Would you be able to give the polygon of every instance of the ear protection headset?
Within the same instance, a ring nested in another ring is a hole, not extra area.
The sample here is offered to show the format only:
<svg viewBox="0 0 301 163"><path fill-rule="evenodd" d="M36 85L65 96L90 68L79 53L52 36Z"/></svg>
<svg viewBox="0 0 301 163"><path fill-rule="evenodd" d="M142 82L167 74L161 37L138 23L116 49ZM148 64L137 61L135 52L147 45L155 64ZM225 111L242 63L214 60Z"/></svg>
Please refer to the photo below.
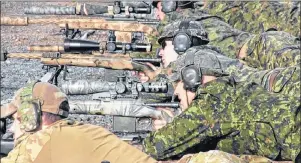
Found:
<svg viewBox="0 0 301 163"><path fill-rule="evenodd" d="M181 2L180 2L172 0L164 0L161 2L162 6L162 10L165 14L166 13L174 11L177 11L175 10L179 7L183 7L187 5L192 3L192 1L184 2L185 3Z"/></svg>
<svg viewBox="0 0 301 163"><path fill-rule="evenodd" d="M163 0L161 3L162 7L162 11L165 13L171 12L176 10L177 8L177 1L169 0Z"/></svg>
<svg viewBox="0 0 301 163"><path fill-rule="evenodd" d="M192 42L191 41L191 37L185 32L186 31L184 30L189 28L189 21L182 21L180 24L179 28L179 32L174 36L173 40L174 50L178 53L182 53L186 51L187 49L191 47Z"/></svg>
<svg viewBox="0 0 301 163"><path fill-rule="evenodd" d="M201 78L202 74L199 68L196 68L198 67L194 65L194 53L187 53L187 55L185 59L185 65L188 65L182 69L181 72L181 78L184 84L184 89L189 91L194 92L198 89L197 88L201 83Z"/></svg>
<svg viewBox="0 0 301 163"><path fill-rule="evenodd" d="M20 98L21 104L19 110L21 114L20 115L21 121L20 128L25 131L27 132L31 132L35 130L40 126L41 120L41 104L39 99L34 99L33 94L33 90L34 86L38 81L30 83L28 85L24 87L20 94Z"/></svg>
<svg viewBox="0 0 301 163"><path fill-rule="evenodd" d="M182 54L183 53L188 49L193 46L199 45L201 44L201 40L195 37L191 37L185 30L189 28L189 20L184 20L186 21L182 21L179 26L179 32L173 37L173 41L174 49L178 54Z"/></svg>

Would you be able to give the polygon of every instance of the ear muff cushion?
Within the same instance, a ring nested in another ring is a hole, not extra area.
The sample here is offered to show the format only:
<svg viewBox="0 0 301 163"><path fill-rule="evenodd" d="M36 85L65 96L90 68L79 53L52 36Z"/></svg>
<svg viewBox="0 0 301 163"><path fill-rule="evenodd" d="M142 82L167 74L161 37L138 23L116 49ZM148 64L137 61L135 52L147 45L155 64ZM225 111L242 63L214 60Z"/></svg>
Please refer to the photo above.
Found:
<svg viewBox="0 0 301 163"><path fill-rule="evenodd" d="M166 0L168 1L164 0L163 0L161 4L162 4L162 11L166 13L171 12L176 10L177 6L177 2L172 0Z"/></svg>
<svg viewBox="0 0 301 163"><path fill-rule="evenodd" d="M173 40L173 44L176 52L185 52L189 47L190 49L191 43L191 41L189 36L185 33L180 33L176 35Z"/></svg>
<svg viewBox="0 0 301 163"><path fill-rule="evenodd" d="M179 32L174 36L173 43L175 51L179 53L184 52L189 48L190 48L192 43L191 40L190 36L185 32L189 27L190 23L189 25L190 21L189 20L185 20L181 22L179 26Z"/></svg>
<svg viewBox="0 0 301 163"><path fill-rule="evenodd" d="M186 67L182 70L181 74L185 89L192 90L190 91L195 91L196 87L200 84L200 73L198 69L194 66L188 66L190 67Z"/></svg>

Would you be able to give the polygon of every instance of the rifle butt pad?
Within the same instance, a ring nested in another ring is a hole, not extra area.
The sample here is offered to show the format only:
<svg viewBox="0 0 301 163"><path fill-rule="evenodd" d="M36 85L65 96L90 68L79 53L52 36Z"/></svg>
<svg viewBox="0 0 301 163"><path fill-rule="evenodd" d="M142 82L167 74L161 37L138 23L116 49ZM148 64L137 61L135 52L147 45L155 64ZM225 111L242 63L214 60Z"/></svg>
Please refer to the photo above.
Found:
<svg viewBox="0 0 301 163"><path fill-rule="evenodd" d="M6 61L7 59L7 54L9 53L6 52L4 52L0 54L0 61Z"/></svg>

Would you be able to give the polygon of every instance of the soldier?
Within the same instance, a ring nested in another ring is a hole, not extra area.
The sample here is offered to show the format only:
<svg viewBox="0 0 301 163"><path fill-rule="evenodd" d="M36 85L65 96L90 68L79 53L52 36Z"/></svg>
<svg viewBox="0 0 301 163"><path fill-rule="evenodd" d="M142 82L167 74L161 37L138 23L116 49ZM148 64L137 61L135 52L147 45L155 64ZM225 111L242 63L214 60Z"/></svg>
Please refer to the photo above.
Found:
<svg viewBox="0 0 301 163"><path fill-rule="evenodd" d="M298 37L300 36L300 2L284 2L258 1L251 1L247 2L243 1L222 2L214 1L210 1L200 8L195 9L201 11L206 12L211 15L215 15L220 17L224 19L228 23L235 28L244 31L252 33L258 33L266 31L270 29L276 29L279 31L284 31Z"/></svg>
<svg viewBox="0 0 301 163"><path fill-rule="evenodd" d="M158 10L157 15L160 15L159 19L163 20L164 14L165 13L170 13L175 11L180 12L187 9L195 13L205 13L219 17L236 29L241 30L246 32L255 33L253 34L264 32L270 29L276 29L279 31L284 31L294 35L295 36L300 37L300 2L274 2L252 1L248 2L244 1L221 1L212 1L212 0L189 3L188 2L163 0L162 2L152 4L159 9ZM160 13L161 8L164 13Z"/></svg>
<svg viewBox="0 0 301 163"><path fill-rule="evenodd" d="M105 160L112 162L156 162L151 157L143 153L120 139L105 129L99 126L83 124L70 120L66 119L69 112L69 107L68 100L65 94L60 91L56 86L43 82L33 82L22 88L16 94L14 99L11 103L1 107L1 118L5 118L13 114L14 119L13 128L15 135L15 148L9 153L7 157L1 159L1 163L10 162L41 162L45 163L49 162L80 163L84 162L95 163L99 163Z"/></svg>
<svg viewBox="0 0 301 163"><path fill-rule="evenodd" d="M166 24L168 23L183 19L196 20L202 22L204 28L208 34L209 44L220 48L222 52L226 55L231 58L238 58L242 60L251 67L259 69L272 69L282 67L286 67L298 65L300 62L300 39L291 35L291 34L281 31L269 31L258 34L254 34L242 31L234 28L228 24L223 21L220 17L208 15L201 12L195 12L190 9L182 9L164 14L163 12L159 14L161 19L163 16L164 18L159 29L160 32L164 25L164 29L159 39L167 36L163 36L166 32L166 25L169 26L170 30L174 30L172 26ZM164 9L164 4L161 10L167 12ZM157 4L159 5L161 2Z"/></svg>
<svg viewBox="0 0 301 163"><path fill-rule="evenodd" d="M164 65L171 67L181 64L185 61L179 59L183 54L190 53L199 55L199 61L202 66L208 66L216 71L215 72L214 76L219 77L226 76L233 78L233 82L240 82L251 81L261 86L267 90L272 92L295 96L300 94L300 66L294 66L269 70L260 70L250 67L243 62L237 59L232 59L226 56L217 48L209 45L204 45L206 41L206 33L202 27L202 23L198 21L188 21L177 21L170 24L165 27L158 41L163 46L163 51L162 56ZM162 73L168 73L168 67L167 70L162 70ZM198 44L193 44L193 42L202 42ZM201 41L195 41L192 39L197 39ZM177 62L171 63L177 59L178 58Z"/></svg>
<svg viewBox="0 0 301 163"><path fill-rule="evenodd" d="M268 92L259 85L253 82L242 82L236 83L231 81L230 77L217 78L218 69L214 67L201 64L202 55L195 55L195 53L185 53L178 59L180 64L176 64L172 69L173 73L170 77L170 80L176 82L175 95L178 95L183 112L170 123L158 130L152 132L144 139L143 144L144 151L157 159L161 160L181 156L184 154L199 151L206 151L215 149L234 154L239 155L243 154L263 156L273 160L295 160L298 154L300 155L300 132L301 122L300 97L282 95ZM214 65L210 60L208 64Z"/></svg>

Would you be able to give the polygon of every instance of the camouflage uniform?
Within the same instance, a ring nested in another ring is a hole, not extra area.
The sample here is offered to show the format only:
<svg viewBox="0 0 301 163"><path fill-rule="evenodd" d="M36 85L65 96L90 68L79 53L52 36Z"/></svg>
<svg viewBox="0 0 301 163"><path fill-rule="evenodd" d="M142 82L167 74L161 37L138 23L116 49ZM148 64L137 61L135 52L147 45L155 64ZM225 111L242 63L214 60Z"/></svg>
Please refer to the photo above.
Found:
<svg viewBox="0 0 301 163"><path fill-rule="evenodd" d="M249 154L263 156L274 159L281 153L281 158L294 160L300 151L300 97L293 97L270 93L253 83L241 83L233 85L226 80L217 79L199 87L196 93L196 98L187 110L173 119L173 121L157 131L153 132L143 140L144 151L157 159L166 159L175 156L180 156L192 149L198 149L202 151L210 150L209 143L218 143L210 147L212 149L218 149L230 153L238 155L243 154Z"/></svg>
<svg viewBox="0 0 301 163"><path fill-rule="evenodd" d="M240 66L236 65L238 66L229 66L226 71L231 75L228 76L233 78L235 82L240 82L251 81L262 86L265 89L271 92L276 93L280 93L286 95L294 96L299 97L300 95L300 80L301 82L300 73L300 68L299 66L295 66L284 68L278 68L270 70L263 70L259 71L256 69L249 67L245 65Z"/></svg>
<svg viewBox="0 0 301 163"><path fill-rule="evenodd" d="M18 138L14 148L8 155L7 157L1 159L1 162L5 163L14 162L38 162L49 163L53 162L76 163L88 162L91 163L98 163L105 160L112 162L156 162L152 158L121 140L111 132L99 126L79 123L72 120L65 119L57 121L48 126L42 126L42 129L29 132L25 132L22 136ZM5 107L1 108L1 114L4 113L1 118L6 117L16 112L20 118L20 127L29 127L33 125L32 121L33 117L28 108L23 108L24 99L31 96L35 99L42 101L40 110L46 112L59 115L63 108L61 104L63 102L68 101L65 94L60 91L57 87L48 83L40 82L35 84L31 83L20 91L18 93L15 97L13 102ZM69 104L65 107L69 108Z"/></svg>
<svg viewBox="0 0 301 163"><path fill-rule="evenodd" d="M180 163L205 163L203 162L210 163L218 163L216 162L225 163L273 163L273 161L268 159L264 157L257 156L251 155L246 155L238 156L221 151L215 150L211 150L207 152L200 152L197 154L186 155L177 162Z"/></svg>
<svg viewBox="0 0 301 163"><path fill-rule="evenodd" d="M31 134L26 134L18 139L18 141L13 150L9 153L7 157L1 159L1 163L14 162L41 162L46 163L50 162L79 163L86 162L93 163L99 163L102 161L107 160L111 162L155 162L155 160L118 138L113 134L101 127L92 125L79 123L72 120L62 120L56 122L47 128Z"/></svg>
<svg viewBox="0 0 301 163"><path fill-rule="evenodd" d="M253 34L245 32L239 30L234 28L228 24L224 22L220 17L208 15L201 12L194 12L188 9L173 12L166 14L165 19L162 23L158 30L162 32L162 26L166 25L168 22L172 22L176 20L182 20L186 19L195 20L202 22L203 27L206 31L208 33L208 37L210 41L208 44L220 48L223 53L227 56L231 58L239 58L252 67L260 69L272 69L280 67L286 67L298 65L300 62L300 39L297 38L285 32L279 31L270 31L259 34ZM164 28L164 31L173 29L168 29Z"/></svg>
<svg viewBox="0 0 301 163"><path fill-rule="evenodd" d="M236 83L249 82L253 82L257 84L262 86L266 90L275 93L280 93L284 95L296 96L299 97L300 93L300 80L301 82L300 73L300 66L295 66L284 68L278 68L270 70L259 70L248 66L243 64L238 60L229 58L222 54L219 50L211 46L205 45L203 46L196 46L188 49L185 54L181 55L177 60L171 63L170 67L175 71L180 71L179 67L180 68L185 66L185 61L188 56L193 56L194 64L197 64L202 70L202 74L207 75L215 76L219 78L223 77L228 79Z"/></svg>
<svg viewBox="0 0 301 163"><path fill-rule="evenodd" d="M284 31L292 34L296 36L300 36L300 2L286 2L282 3L278 2L257 1L253 2L238 1L232 2L224 2L214 1L210 0L210 2L207 1L207 5L201 8L195 9L197 10L209 13L209 14L218 16L222 17L225 21L235 28L244 31L252 33L260 33L266 31L271 28L274 28L280 31Z"/></svg>

